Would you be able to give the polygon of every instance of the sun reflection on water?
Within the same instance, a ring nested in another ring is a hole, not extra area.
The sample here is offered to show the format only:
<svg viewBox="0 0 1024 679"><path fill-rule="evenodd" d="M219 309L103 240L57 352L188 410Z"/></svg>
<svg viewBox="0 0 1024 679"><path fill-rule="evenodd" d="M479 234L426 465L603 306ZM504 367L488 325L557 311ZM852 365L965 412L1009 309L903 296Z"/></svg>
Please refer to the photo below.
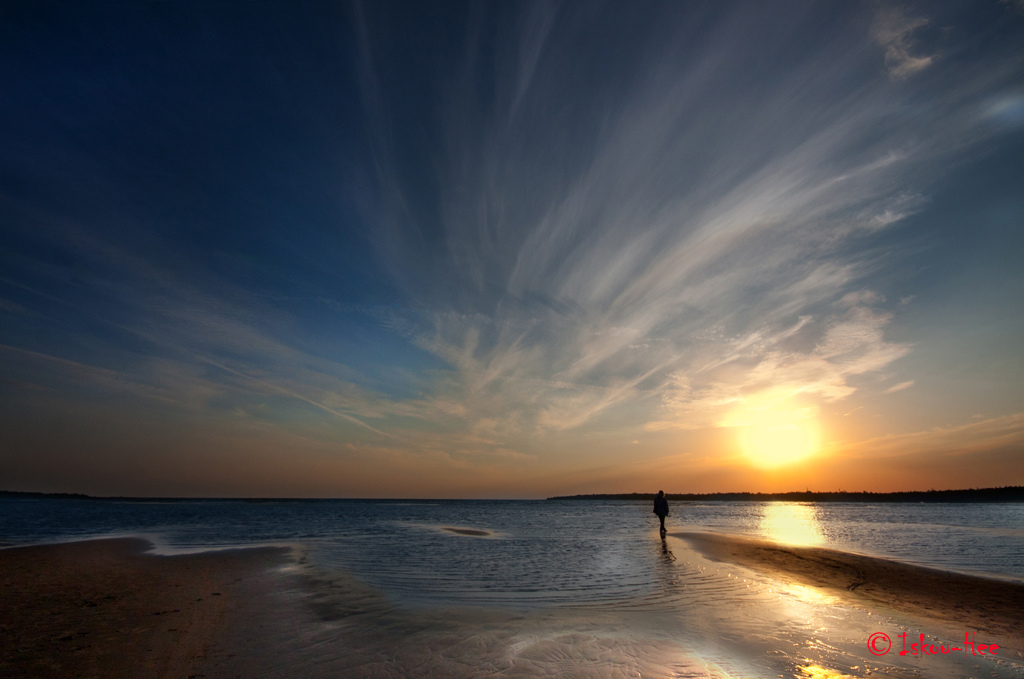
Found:
<svg viewBox="0 0 1024 679"><path fill-rule="evenodd" d="M855 679L854 677L819 665L808 665L800 668L803 676L813 679Z"/></svg>
<svg viewBox="0 0 1024 679"><path fill-rule="evenodd" d="M817 518L817 508L811 505L791 503L772 502L765 504L759 527L761 533L765 538L789 544L808 546L819 545L826 542Z"/></svg>

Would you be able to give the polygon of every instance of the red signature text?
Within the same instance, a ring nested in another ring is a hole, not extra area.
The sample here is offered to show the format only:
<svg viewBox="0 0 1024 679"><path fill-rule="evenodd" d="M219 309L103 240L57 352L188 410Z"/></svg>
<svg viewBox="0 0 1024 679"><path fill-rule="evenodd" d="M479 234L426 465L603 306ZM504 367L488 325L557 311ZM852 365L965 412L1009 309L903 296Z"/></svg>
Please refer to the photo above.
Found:
<svg viewBox="0 0 1024 679"><path fill-rule="evenodd" d="M965 632L964 646L960 647L944 644L925 643L925 634L920 634L919 640L908 645L907 641L908 633L904 632L898 635L902 639L900 655L922 656L929 655L949 654L953 652L962 652L966 655L977 655L996 655L999 647L997 644L976 643L974 632Z"/></svg>
<svg viewBox="0 0 1024 679"><path fill-rule="evenodd" d="M908 633L904 632L896 636L901 637L901 647L898 654L902 656L908 655L922 657L929 655L946 655L956 652L961 652L965 655L996 655L1000 645L994 644L977 643L974 632L965 632L964 646L956 646L940 643L926 643L924 633L920 634L919 639L915 641L911 638L908 649ZM888 654L892 646L891 640L885 632L876 632L868 638L868 649L875 656Z"/></svg>

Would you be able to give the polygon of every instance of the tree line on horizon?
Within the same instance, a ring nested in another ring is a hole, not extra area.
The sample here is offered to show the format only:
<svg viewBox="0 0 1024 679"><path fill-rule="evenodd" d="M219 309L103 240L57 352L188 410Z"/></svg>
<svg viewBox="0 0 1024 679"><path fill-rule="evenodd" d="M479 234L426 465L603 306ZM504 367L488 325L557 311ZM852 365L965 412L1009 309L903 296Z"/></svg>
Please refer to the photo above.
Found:
<svg viewBox="0 0 1024 679"><path fill-rule="evenodd" d="M742 492L720 493L666 493L666 498L671 501L682 502L690 501L705 502L747 501L834 502L1024 502L1024 486L1006 486L1002 487L941 490L882 492L858 491L796 491L780 493L760 493ZM652 501L656 493L624 493L620 494L585 494L551 497L547 500L623 500Z"/></svg>
<svg viewBox="0 0 1024 679"><path fill-rule="evenodd" d="M778 501L801 502L984 502L1024 502L1024 486L1006 486L1001 487L942 490L882 492L858 491L796 491L780 493L723 492L713 493L666 493L666 499L676 502L723 502L750 501L755 502ZM197 498L112 496L100 497L77 493L55 493L0 490L0 498L97 500L106 501L130 500L137 501L184 501L200 499L211 500L256 502L279 501L349 500L353 498ZM550 497L546 500L613 500L652 501L656 493L634 493L612 494L582 494ZM363 499L372 502L388 502L395 498Z"/></svg>

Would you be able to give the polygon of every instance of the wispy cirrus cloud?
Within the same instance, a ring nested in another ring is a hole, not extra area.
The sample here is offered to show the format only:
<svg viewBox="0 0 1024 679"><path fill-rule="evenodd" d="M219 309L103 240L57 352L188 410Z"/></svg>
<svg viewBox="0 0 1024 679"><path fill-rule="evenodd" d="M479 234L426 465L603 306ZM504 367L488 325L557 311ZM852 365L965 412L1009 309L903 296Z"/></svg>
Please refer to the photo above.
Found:
<svg viewBox="0 0 1024 679"><path fill-rule="evenodd" d="M101 120L88 131L13 119L18 157L8 163L0 210L17 234L2 244L0 380L29 390L46 413L53 398L148 412L146 416L200 423L228 438L230 430L302 443L312 456L349 456L368 468L374 455L411 474L435 464L469 478L473 469L513 470L535 481L586 468L613 478L628 461L690 441L684 460L720 470L735 467L726 439L767 411L808 419L843 411L883 428L870 396L908 408L951 360L926 353L957 332L923 280L950 280L972 251L964 224L1009 238L1017 204L1007 194L959 218L949 207L982 190L949 191L938 183L998 145L991 141L1019 130L1021 61L1010 31L994 20L1017 17L1003 4L980 9L946 3L811 4L647 3L639 8L581 2L451 6L356 3L338 22L353 40L331 38L307 54L307 22L274 50L285 78L224 67L225 105L207 117L209 95L188 78L166 83L184 103L157 123L138 86L124 86L128 130ZM176 67L159 56L127 82L149 86L150 74ZM250 127L233 102L264 101ZM196 139L174 137L178 116L196 124ZM957 262L928 259L946 241ZM978 275L962 290L985 297ZM983 31L1004 36L980 47ZM40 62L30 45L23 63Z"/></svg>
<svg viewBox="0 0 1024 679"><path fill-rule="evenodd" d="M886 389L884 393L894 393L908 389L914 386L915 382L914 380L907 380L894 385Z"/></svg>
<svg viewBox="0 0 1024 679"><path fill-rule="evenodd" d="M976 416L967 422L934 427L924 430L888 435L848 444L844 446L849 454L856 457L879 458L894 455L965 455L1002 448L1019 449L1024 446L1024 413L1019 412L995 417Z"/></svg>
<svg viewBox="0 0 1024 679"><path fill-rule="evenodd" d="M929 19L920 16L914 17L908 15L904 9L897 6L887 6L879 9L873 28L873 34L878 43L885 48L885 62L891 76L895 79L906 78L932 65L935 55L911 54L916 50L913 35L916 30L929 25Z"/></svg>
<svg viewBox="0 0 1024 679"><path fill-rule="evenodd" d="M620 82L591 110L595 94L585 82L565 80L559 61L571 40L565 23L544 24L542 52L531 33L508 38L525 52L518 63L530 73L496 73L494 109L460 126L471 90L456 76L444 81L439 154L426 171L411 174L387 140L388 116L379 117L378 176L385 199L369 216L388 227L384 251L395 269L414 277L419 305L439 311L412 317L420 346L447 360L454 371L438 384L437 398L462 403L465 422L501 420L506 438L591 427L690 428L716 425L727 405L761 390L776 389L824 402L845 399L857 389L849 378L890 368L911 346L886 340L885 294L864 288L882 266L876 240L924 207L922 159L936 154L943 133L901 118L901 103L870 68L882 53L894 78L925 68L931 59L911 56L913 32L926 22L888 9L875 16L870 33L834 27L827 45L811 45L773 75L770 89L742 85L764 58L743 43L754 42L763 16L717 15L707 36L682 47L659 39L688 32L687 17L671 15L672 29L653 33L640 57L621 66L634 76ZM583 156L561 146L583 130L590 135ZM442 247L422 250L417 239L430 229ZM427 185L433 202L409 211ZM377 77L377 63L366 62L368 78ZM874 41L883 47L881 54L863 48ZM553 101L571 112L565 116L550 108Z"/></svg>

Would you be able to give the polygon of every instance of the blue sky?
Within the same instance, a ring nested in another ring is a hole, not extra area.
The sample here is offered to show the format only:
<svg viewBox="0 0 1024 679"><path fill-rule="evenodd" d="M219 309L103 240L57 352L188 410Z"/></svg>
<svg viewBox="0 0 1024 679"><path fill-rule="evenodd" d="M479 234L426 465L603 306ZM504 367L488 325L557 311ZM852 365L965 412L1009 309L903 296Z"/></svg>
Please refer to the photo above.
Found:
<svg viewBox="0 0 1024 679"><path fill-rule="evenodd" d="M1024 5L993 0L967 3L205 3L6 3L0 15L0 285L0 475L8 489L151 495L536 497L557 493L643 490L655 484L676 491L835 489L887 490L1024 483L1024 275L1024 50Z"/></svg>

